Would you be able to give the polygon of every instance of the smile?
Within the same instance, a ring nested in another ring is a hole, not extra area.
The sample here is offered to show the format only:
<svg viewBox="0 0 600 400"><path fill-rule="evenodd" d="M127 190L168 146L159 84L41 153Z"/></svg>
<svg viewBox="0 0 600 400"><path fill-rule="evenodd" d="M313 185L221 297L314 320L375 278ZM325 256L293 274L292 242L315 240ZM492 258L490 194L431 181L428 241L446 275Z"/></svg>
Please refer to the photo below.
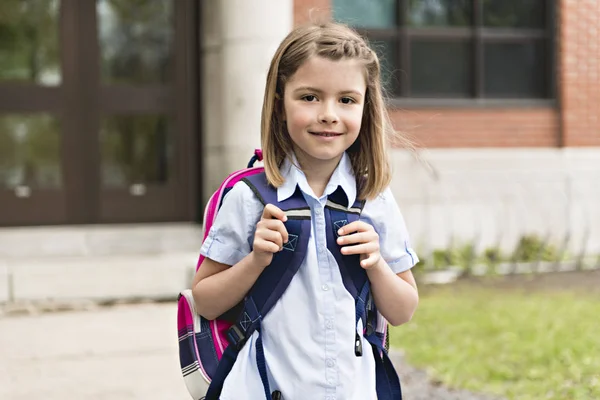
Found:
<svg viewBox="0 0 600 400"><path fill-rule="evenodd" d="M325 131L321 132L309 132L310 134L323 137L332 137L341 136L342 134L340 133Z"/></svg>

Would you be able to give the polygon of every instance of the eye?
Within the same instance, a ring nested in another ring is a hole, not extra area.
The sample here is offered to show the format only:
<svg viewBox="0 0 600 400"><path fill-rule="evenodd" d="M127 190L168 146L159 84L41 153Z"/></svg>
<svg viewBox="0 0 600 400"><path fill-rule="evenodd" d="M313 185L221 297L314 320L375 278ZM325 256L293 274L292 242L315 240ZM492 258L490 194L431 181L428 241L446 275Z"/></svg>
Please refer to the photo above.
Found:
<svg viewBox="0 0 600 400"><path fill-rule="evenodd" d="M352 104L357 102L352 98L350 97L343 97L339 100L344 104Z"/></svg>
<svg viewBox="0 0 600 400"><path fill-rule="evenodd" d="M317 100L316 96L314 95L306 95L302 97L302 99L308 102L313 102Z"/></svg>

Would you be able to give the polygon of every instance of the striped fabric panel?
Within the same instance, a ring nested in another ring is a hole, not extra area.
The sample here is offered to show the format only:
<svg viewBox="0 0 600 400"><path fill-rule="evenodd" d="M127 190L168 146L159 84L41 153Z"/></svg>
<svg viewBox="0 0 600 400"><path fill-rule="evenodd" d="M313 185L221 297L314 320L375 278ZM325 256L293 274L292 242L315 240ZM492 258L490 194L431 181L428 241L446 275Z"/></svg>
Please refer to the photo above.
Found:
<svg viewBox="0 0 600 400"><path fill-rule="evenodd" d="M193 400L198 400L203 399L207 391L209 386L209 382L202 374L199 369L189 373L183 377L186 386Z"/></svg>
<svg viewBox="0 0 600 400"><path fill-rule="evenodd" d="M344 206L340 204L338 204L330 200L327 200L326 207L332 208L341 211L348 213L357 214L361 214L362 209L353 207L347 208Z"/></svg>
<svg viewBox="0 0 600 400"><path fill-rule="evenodd" d="M299 209L294 209L286 210L285 213L288 218L293 219L310 219L311 217L311 212L310 208L303 208Z"/></svg>

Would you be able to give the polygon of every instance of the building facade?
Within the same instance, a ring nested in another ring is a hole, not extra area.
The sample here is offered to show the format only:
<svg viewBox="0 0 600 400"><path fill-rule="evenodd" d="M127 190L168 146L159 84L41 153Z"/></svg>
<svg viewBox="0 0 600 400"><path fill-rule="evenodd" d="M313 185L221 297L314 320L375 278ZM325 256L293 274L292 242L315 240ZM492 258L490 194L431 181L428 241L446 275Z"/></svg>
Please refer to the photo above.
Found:
<svg viewBox="0 0 600 400"><path fill-rule="evenodd" d="M461 0L252 0L162 0L139 2L124 0L49 0L38 2L8 2L0 4L0 276L0 298L45 298L49 279L55 275L77 276L89 283L64 289L71 297L107 296L99 281L111 282L115 273L126 270L141 277L148 269L171 277L163 282L115 289L115 295L143 296L151 292L168 294L185 285L199 245L201 212L206 199L230 170L242 168L259 143L260 110L269 60L281 40L294 25L313 20L334 18L349 23L368 38L381 56L390 111L395 127L416 142L417 152L396 148L392 152L395 175L392 188L421 253L469 240L481 248L491 245L508 248L523 234L534 232L578 252L600 254L600 3L593 0ZM104 275L89 277L82 264Z"/></svg>

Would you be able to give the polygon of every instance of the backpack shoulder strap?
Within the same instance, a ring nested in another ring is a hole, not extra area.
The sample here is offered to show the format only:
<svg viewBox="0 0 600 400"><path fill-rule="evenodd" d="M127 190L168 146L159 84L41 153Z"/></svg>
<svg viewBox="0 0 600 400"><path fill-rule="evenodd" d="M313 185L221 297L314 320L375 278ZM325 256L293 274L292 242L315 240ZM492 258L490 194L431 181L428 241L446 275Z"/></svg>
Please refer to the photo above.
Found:
<svg viewBox="0 0 600 400"><path fill-rule="evenodd" d="M356 299L359 295L367 279L366 272L360 266L360 255L342 255L340 248L336 240L339 236L337 232L340 228L359 219L366 201L357 199L350 207L347 206L348 202L345 192L339 187L335 192L330 195L325 208L327 244L329 250L336 260L340 268L343 282L349 293Z"/></svg>
<svg viewBox="0 0 600 400"><path fill-rule="evenodd" d="M351 207L347 207L348 201L344 192L339 188L329 197L326 208L327 244L330 251L336 259L339 266L343 281L346 288L352 295L356 303L356 322L362 319L364 331L356 333L355 350L356 356L362 356L362 341L359 336L363 335L372 348L375 360L376 370L376 384L377 398L381 400L401 400L402 398L400 382L398 376L383 344L384 340L375 329L377 311L370 292L370 284L366 272L360 265L360 255L341 255L340 246L336 243L338 229L359 219L366 201L356 201Z"/></svg>
<svg viewBox="0 0 600 400"><path fill-rule="evenodd" d="M256 341L256 357L257 365L267 400L272 398L267 373L261 334L261 321L283 294L300 267L306 255L311 229L311 218L310 209L298 188L291 197L281 202L277 201L277 189L267 183L266 174L262 172L242 179L251 189L263 205L274 204L285 212L288 218L285 224L288 234L288 242L283 246L283 250L275 254L270 266L264 269L244 300L243 308L237 320L226 333L230 344L227 348L210 385L206 400L218 399L225 378L231 369L239 351L253 332L258 331L258 337Z"/></svg>
<svg viewBox="0 0 600 400"><path fill-rule="evenodd" d="M271 265L277 265L277 268L266 267L249 293L249 297L252 297L262 317L267 314L286 289L302 263L306 255L311 229L311 216L310 209L299 189L289 198L281 202L277 201L277 189L267 183L265 172L244 179L245 183L249 186L264 205L269 204L275 205L286 213L287 220L284 224L288 233L288 242L283 245L283 250L274 255Z"/></svg>

